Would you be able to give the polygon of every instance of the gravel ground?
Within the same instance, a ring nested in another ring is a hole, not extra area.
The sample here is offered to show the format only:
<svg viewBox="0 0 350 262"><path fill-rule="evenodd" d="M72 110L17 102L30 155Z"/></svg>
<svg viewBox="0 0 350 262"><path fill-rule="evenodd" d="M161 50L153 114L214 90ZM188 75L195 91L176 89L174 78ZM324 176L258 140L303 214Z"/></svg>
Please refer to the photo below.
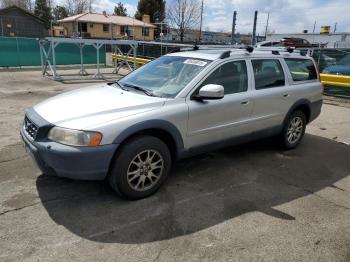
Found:
<svg viewBox="0 0 350 262"><path fill-rule="evenodd" d="M118 198L104 182L87 182L43 176L24 151L19 138L18 131L25 109L52 95L91 84L84 81L57 82L41 77L38 71L15 72L0 72L0 261L208 261L350 261L350 146L346 145L350 142L350 108L347 102L327 99L320 117L309 125L303 143L295 150L285 152L277 149L272 140L265 140L225 149L178 162L174 165L171 177L157 194L141 201L129 202Z"/></svg>

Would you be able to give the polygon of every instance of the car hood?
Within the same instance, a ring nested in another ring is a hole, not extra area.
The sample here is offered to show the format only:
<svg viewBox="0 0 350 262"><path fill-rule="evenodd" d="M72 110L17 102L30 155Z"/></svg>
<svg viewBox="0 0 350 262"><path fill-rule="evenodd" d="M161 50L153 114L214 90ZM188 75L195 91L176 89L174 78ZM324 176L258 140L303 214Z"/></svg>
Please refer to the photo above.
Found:
<svg viewBox="0 0 350 262"><path fill-rule="evenodd" d="M153 97L131 91L125 91L116 86L105 84L99 85L75 90L70 92L64 93L46 100L34 107L34 110L49 122L55 125L68 128L83 129L101 124L105 122L110 121L129 116L146 112L161 107L167 99L163 98Z"/></svg>
<svg viewBox="0 0 350 262"><path fill-rule="evenodd" d="M323 73L335 74L346 75L350 75L350 66L342 65L333 65L328 67L323 70Z"/></svg>

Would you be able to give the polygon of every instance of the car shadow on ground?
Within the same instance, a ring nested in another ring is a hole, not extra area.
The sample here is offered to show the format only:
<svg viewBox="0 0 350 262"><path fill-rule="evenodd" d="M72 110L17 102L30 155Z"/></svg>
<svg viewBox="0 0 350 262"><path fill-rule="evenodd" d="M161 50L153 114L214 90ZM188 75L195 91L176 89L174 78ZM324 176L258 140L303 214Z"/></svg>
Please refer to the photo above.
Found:
<svg viewBox="0 0 350 262"><path fill-rule="evenodd" d="M296 217L278 210L276 206L286 203L333 185L336 182L350 174L350 147L330 140L306 134L303 142L297 149L289 151L281 151L270 140L266 140L229 148L180 161L174 165L172 174L160 191L149 198L137 201L124 200L116 196L105 182L83 182L40 175L37 180L37 188L42 202L51 218L57 223L83 238L98 242L143 243L169 239L193 233L224 222L248 212L257 211L282 219L292 220Z"/></svg>

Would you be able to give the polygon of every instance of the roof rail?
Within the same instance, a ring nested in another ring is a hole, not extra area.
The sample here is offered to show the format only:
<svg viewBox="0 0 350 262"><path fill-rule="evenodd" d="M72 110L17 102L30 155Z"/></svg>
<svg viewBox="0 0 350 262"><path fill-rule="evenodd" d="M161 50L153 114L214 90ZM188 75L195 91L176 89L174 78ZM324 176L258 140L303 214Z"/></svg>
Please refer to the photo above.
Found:
<svg viewBox="0 0 350 262"><path fill-rule="evenodd" d="M281 52L296 53L300 53L300 50L296 50L295 48L291 47L257 47L256 50L258 51L262 51Z"/></svg>

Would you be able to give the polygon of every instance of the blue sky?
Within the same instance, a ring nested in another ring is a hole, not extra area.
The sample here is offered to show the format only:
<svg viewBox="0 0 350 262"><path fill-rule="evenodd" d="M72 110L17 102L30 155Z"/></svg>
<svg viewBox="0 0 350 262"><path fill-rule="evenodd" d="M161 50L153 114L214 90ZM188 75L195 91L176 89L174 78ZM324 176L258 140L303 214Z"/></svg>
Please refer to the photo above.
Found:
<svg viewBox="0 0 350 262"><path fill-rule="evenodd" d="M277 33L296 32L300 32L304 29L312 31L314 23L317 20L316 31L319 31L321 25L329 25L333 28L335 23L338 22L337 29L338 32L350 32L350 0L260 0L204 0L204 15L203 28L213 31L230 31L232 26L232 16L233 10L237 10L238 14L237 21L237 32L247 33L252 31L254 11L259 10L257 33L262 34L265 30L267 15L269 11L270 17L269 29ZM127 7L129 15L133 16L136 10L138 0L95 0L94 8L96 12L101 12L105 10L109 13L113 12L113 9L117 2L121 1ZM167 3L171 3L173 0L168 0Z"/></svg>

